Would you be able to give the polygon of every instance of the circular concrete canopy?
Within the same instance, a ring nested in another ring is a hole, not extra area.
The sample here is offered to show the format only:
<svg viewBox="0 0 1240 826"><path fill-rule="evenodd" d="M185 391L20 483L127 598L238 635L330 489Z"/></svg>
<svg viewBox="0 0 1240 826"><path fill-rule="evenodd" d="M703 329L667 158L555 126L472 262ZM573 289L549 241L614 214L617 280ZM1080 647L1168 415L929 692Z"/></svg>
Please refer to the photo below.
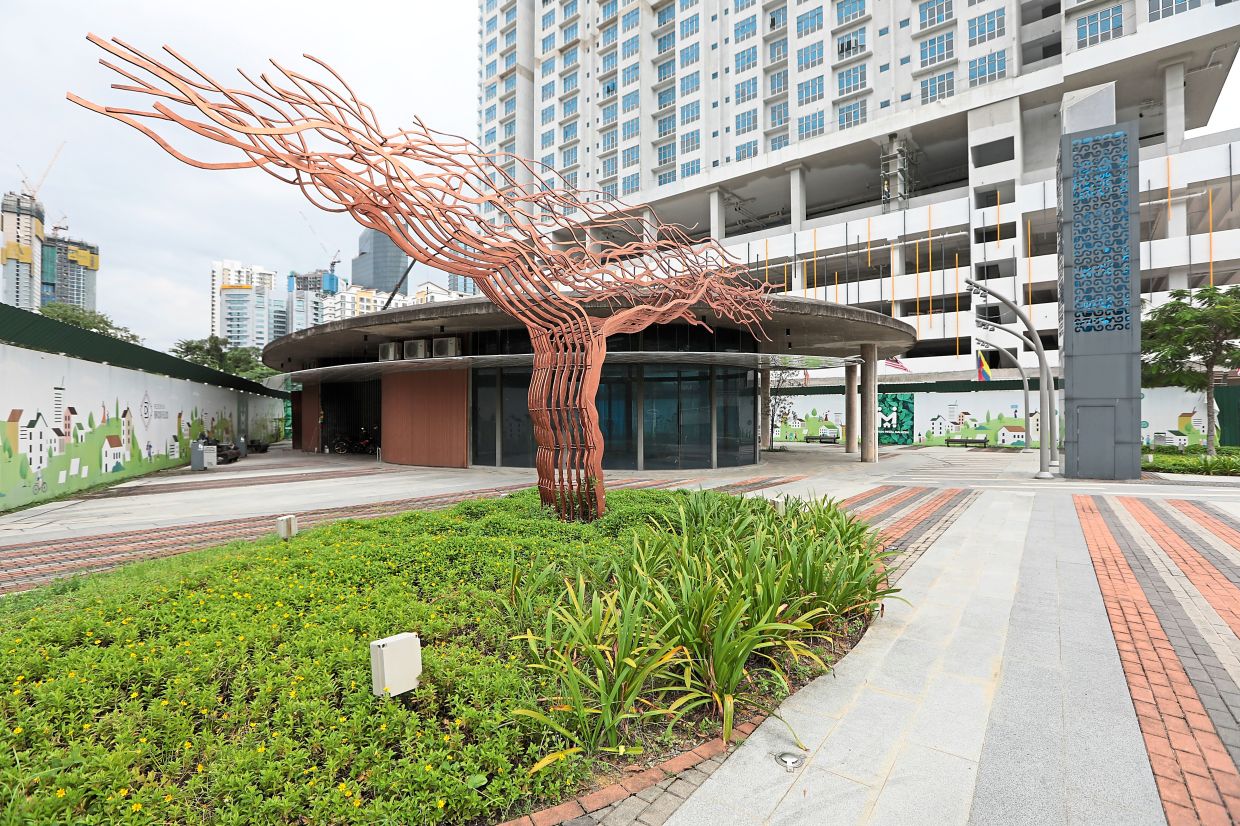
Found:
<svg viewBox="0 0 1240 826"><path fill-rule="evenodd" d="M262 359L267 366L288 374L334 364L372 362L378 360L380 343L503 329L523 329L522 323L502 312L484 296L409 306L318 325L276 339L263 350ZM810 356L844 358L859 356L861 344L876 344L880 359L900 354L911 348L917 339L912 326L880 313L810 298L776 294L769 296L772 317L762 324L767 339L759 338L759 353L782 356ZM697 317L713 328L736 328L735 323L717 318L703 306ZM586 305L591 314L604 315L611 310L606 304Z"/></svg>

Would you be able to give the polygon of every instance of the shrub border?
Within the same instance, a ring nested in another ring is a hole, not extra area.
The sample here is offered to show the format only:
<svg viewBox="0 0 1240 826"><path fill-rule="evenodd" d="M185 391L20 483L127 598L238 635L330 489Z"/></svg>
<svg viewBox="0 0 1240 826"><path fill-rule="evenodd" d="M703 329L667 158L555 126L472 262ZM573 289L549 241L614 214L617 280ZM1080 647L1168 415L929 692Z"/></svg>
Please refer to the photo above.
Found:
<svg viewBox="0 0 1240 826"><path fill-rule="evenodd" d="M626 799L717 756L728 752L729 746L718 736L689 750L633 775L624 780L581 795L559 804L504 822L498 826L557 826ZM733 728L732 744L743 742L767 717L760 714Z"/></svg>

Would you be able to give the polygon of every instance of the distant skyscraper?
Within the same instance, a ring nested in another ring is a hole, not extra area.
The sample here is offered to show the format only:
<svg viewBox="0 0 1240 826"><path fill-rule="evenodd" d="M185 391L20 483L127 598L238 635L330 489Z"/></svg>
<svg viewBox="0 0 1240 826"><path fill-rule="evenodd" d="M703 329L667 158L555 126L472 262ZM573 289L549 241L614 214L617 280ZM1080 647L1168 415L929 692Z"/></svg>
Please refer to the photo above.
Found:
<svg viewBox="0 0 1240 826"><path fill-rule="evenodd" d="M477 295L479 292L476 282L469 278L452 273L448 273L448 290L469 295Z"/></svg>
<svg viewBox="0 0 1240 826"><path fill-rule="evenodd" d="M273 327L277 322L272 290L267 286L243 284L224 285L219 289L220 303L220 330L217 334L227 339L231 347L264 347L274 338ZM280 324L287 324L286 317Z"/></svg>
<svg viewBox="0 0 1240 826"><path fill-rule="evenodd" d="M336 294L340 289L340 278L333 271L319 269L312 272L301 274L290 271L287 282L287 289L290 294L299 290L317 292L326 295Z"/></svg>
<svg viewBox="0 0 1240 826"><path fill-rule="evenodd" d="M253 265L243 265L236 261L225 260L212 262L211 277L211 335L232 338L224 332L223 291L225 287L240 286L262 287L269 295L274 289L276 273L261 266ZM251 344L233 346L257 346Z"/></svg>
<svg viewBox="0 0 1240 826"><path fill-rule="evenodd" d="M44 209L42 204L31 195L7 193L0 204L0 302L28 310L37 310L41 304L41 275L43 259L42 247L44 238Z"/></svg>
<svg viewBox="0 0 1240 826"><path fill-rule="evenodd" d="M286 320L286 328L276 336L294 332L322 323L324 319L324 307L325 299L324 294L316 290L294 289L289 291L285 304L284 313ZM331 274L330 278L334 279L337 277Z"/></svg>
<svg viewBox="0 0 1240 826"><path fill-rule="evenodd" d="M409 262L408 256L387 236L374 230L366 229L359 236L359 255L352 259L351 281L356 286L391 293L404 274ZM399 288L399 294L408 295L408 279Z"/></svg>
<svg viewBox="0 0 1240 826"><path fill-rule="evenodd" d="M99 247L82 241L68 238L54 234L46 237L42 247L41 300L43 304L54 302L67 304L91 311L96 311L96 283L99 266Z"/></svg>

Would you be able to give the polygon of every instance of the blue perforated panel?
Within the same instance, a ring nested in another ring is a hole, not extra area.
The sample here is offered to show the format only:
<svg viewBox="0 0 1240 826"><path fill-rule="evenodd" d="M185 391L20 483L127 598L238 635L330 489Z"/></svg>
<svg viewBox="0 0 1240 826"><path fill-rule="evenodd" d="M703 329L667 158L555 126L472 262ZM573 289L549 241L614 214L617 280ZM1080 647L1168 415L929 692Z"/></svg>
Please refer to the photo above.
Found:
<svg viewBox="0 0 1240 826"><path fill-rule="evenodd" d="M1074 215L1071 252L1075 270L1072 286L1074 293L1074 333L1130 330L1132 325L1131 248L1129 145L1125 131L1119 131L1071 139L1072 203Z"/></svg>

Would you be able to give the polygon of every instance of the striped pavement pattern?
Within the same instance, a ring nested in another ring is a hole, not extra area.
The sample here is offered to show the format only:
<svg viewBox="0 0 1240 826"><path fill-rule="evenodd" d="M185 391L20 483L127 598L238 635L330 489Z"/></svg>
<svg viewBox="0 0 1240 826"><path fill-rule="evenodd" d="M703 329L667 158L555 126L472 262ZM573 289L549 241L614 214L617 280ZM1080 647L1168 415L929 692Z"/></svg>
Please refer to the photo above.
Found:
<svg viewBox="0 0 1240 826"><path fill-rule="evenodd" d="M1074 499L1167 820L1170 826L1240 823L1240 523L1212 505L1182 500L1159 500L1122 496L1074 495Z"/></svg>

